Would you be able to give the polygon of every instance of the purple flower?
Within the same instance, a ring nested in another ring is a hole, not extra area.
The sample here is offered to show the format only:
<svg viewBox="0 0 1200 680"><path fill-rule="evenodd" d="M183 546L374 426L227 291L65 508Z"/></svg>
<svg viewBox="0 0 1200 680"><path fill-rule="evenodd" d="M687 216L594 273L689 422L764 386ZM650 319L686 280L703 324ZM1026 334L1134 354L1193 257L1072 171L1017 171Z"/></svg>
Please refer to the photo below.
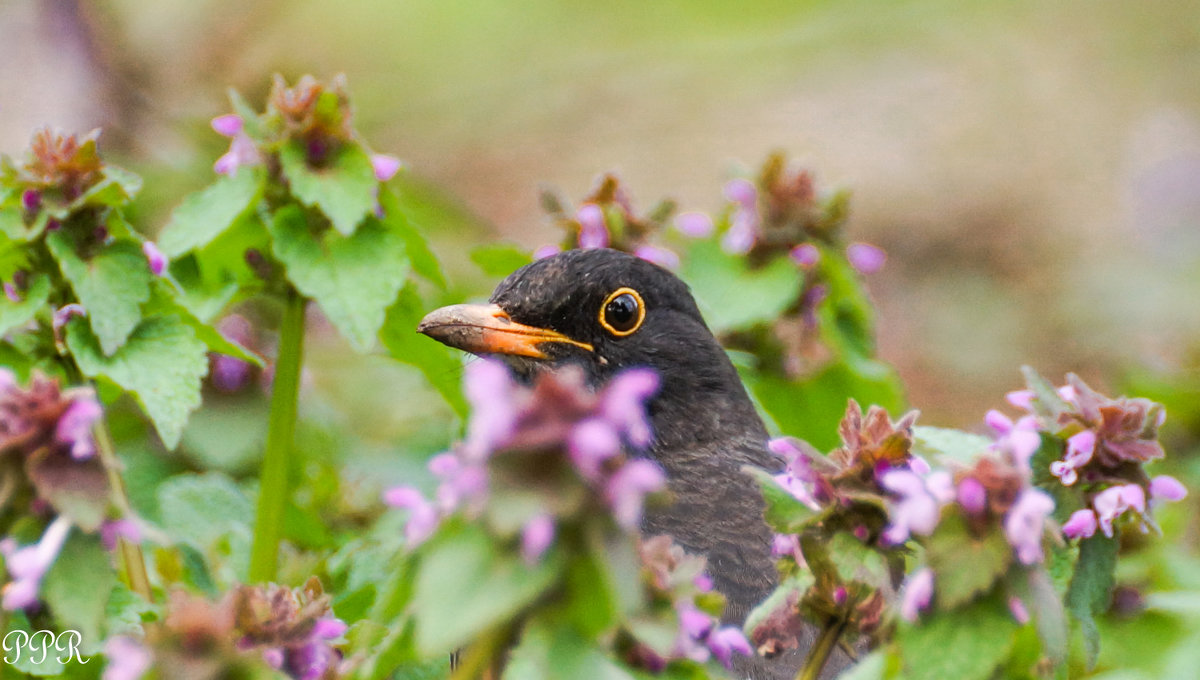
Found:
<svg viewBox="0 0 1200 680"><path fill-rule="evenodd" d="M129 519L107 520L100 527L101 540L107 550L115 550L119 538L123 538L133 543L140 543L142 539L141 527L134 521Z"/></svg>
<svg viewBox="0 0 1200 680"><path fill-rule="evenodd" d="M648 245L640 245L635 248L634 255L642 259L670 270L678 269L680 262L678 255L669 249Z"/></svg>
<svg viewBox="0 0 1200 680"><path fill-rule="evenodd" d="M511 437L518 417L513 397L515 387L507 368L498 361L484 359L469 363L464 372L464 393L473 408L467 427L467 435L463 447L468 459L482 460Z"/></svg>
<svg viewBox="0 0 1200 680"><path fill-rule="evenodd" d="M816 265L819 260L820 253L816 246L810 243L803 243L791 249L789 256L794 263L801 267L808 268Z"/></svg>
<svg viewBox="0 0 1200 680"><path fill-rule="evenodd" d="M444 476L436 492L437 507L444 513L448 514L464 506L475 513L485 504L488 489L487 471L484 465L472 463L458 466L450 473Z"/></svg>
<svg viewBox="0 0 1200 680"><path fill-rule="evenodd" d="M1114 533L1113 523L1119 516L1129 509L1133 509L1140 513L1145 512L1145 497L1144 490L1138 484L1128 484L1109 487L1095 496L1092 501L1092 505L1095 510L1100 528L1107 537L1112 538Z"/></svg>
<svg viewBox="0 0 1200 680"><path fill-rule="evenodd" d="M239 115L233 114L227 114L213 118L210 123L213 130L219 134L226 137L232 138L241 133L244 127L244 121Z"/></svg>
<svg viewBox="0 0 1200 680"><path fill-rule="evenodd" d="M775 481L784 489L797 500L813 510L820 510L822 505L818 502L809 488L809 484L803 479L788 472L784 472L774 476Z"/></svg>
<svg viewBox="0 0 1200 680"><path fill-rule="evenodd" d="M724 193L727 199L736 203L744 209L752 211L756 210L757 196L757 189L753 183L748 180L742 178L738 178L728 182L724 188Z"/></svg>
<svg viewBox="0 0 1200 680"><path fill-rule="evenodd" d="M571 459L576 468L585 479L596 480L600 477L601 469L604 462L621 453L621 442L619 433L608 421L600 418L589 418L575 425L568 436L567 448Z"/></svg>
<svg viewBox="0 0 1200 680"><path fill-rule="evenodd" d="M647 459L630 460L614 473L607 483L604 493L618 524L627 529L634 529L640 524L644 503L644 499L647 494L661 490L666 485L666 477L659 466Z"/></svg>
<svg viewBox="0 0 1200 680"><path fill-rule="evenodd" d="M152 241L147 241L142 244L142 249L152 273L156 276L161 276L165 270L167 265L167 259L164 255Z"/></svg>
<svg viewBox="0 0 1200 680"><path fill-rule="evenodd" d="M22 193L21 200L22 206L24 211L31 214L36 213L40 208L42 204L41 192L35 189L27 189Z"/></svg>
<svg viewBox="0 0 1200 680"><path fill-rule="evenodd" d="M609 243L609 235L603 211L601 207L593 203L588 203L583 205L578 209L576 218L580 225L580 231L578 239L578 248L585 249L606 248Z"/></svg>
<svg viewBox="0 0 1200 680"><path fill-rule="evenodd" d="M59 308L53 313L52 326L56 336L62 327L74 316L86 316L86 309L80 304L76 303L72 303Z"/></svg>
<svg viewBox="0 0 1200 680"><path fill-rule="evenodd" d="M798 535L790 534L775 534L773 538L771 552L773 557L793 556L799 554L800 547Z"/></svg>
<svg viewBox="0 0 1200 680"><path fill-rule="evenodd" d="M675 228L684 235L695 238L706 238L714 232L715 228L714 224L711 218L708 214L697 211L690 211L679 214L674 221Z"/></svg>
<svg viewBox="0 0 1200 680"><path fill-rule="evenodd" d="M13 303L19 303L23 300L21 296L14 285L8 282L3 282L2 287L6 298Z"/></svg>
<svg viewBox="0 0 1200 680"><path fill-rule="evenodd" d="M348 625L340 619L330 616L326 616L316 621L310 634L312 637L324 640L334 640L343 636L348 631Z"/></svg>
<svg viewBox="0 0 1200 680"><path fill-rule="evenodd" d="M1187 496L1187 488L1175 478L1167 475L1161 475L1153 478L1150 482L1149 489L1151 498L1155 500L1170 501L1172 502L1181 500Z"/></svg>
<svg viewBox="0 0 1200 680"><path fill-rule="evenodd" d="M1015 596L1008 598L1008 605L1010 612L1013 616L1015 621L1020 625L1024 625L1030 621L1030 615L1022 600Z"/></svg>
<svg viewBox="0 0 1200 680"><path fill-rule="evenodd" d="M1063 460L1053 462L1050 467L1051 473L1060 479L1063 484L1068 486L1073 485L1078 478L1077 469L1085 465L1092 459L1095 448L1096 438L1095 433L1090 430L1085 430L1071 436L1068 440L1066 453Z"/></svg>
<svg viewBox="0 0 1200 680"><path fill-rule="evenodd" d="M215 162L213 168L215 172L229 176L235 174L238 168L245 165L253 165L261 162L262 158L253 140L241 132L233 137L229 150Z"/></svg>
<svg viewBox="0 0 1200 680"><path fill-rule="evenodd" d="M411 487L395 487L384 492L383 502L391 507L408 510L409 514L405 528L406 541L409 548L415 547L429 538L437 527L439 520L436 508L424 498L420 492Z"/></svg>
<svg viewBox="0 0 1200 680"><path fill-rule="evenodd" d="M973 477L966 477L958 484L957 497L958 502L969 515L980 515L987 507L987 494L984 485Z"/></svg>
<svg viewBox="0 0 1200 680"><path fill-rule="evenodd" d="M151 665L153 658L151 652L136 639L126 636L117 636L109 639L105 642L103 650L104 655L108 660L108 664L102 674L102 680L136 680L144 675Z"/></svg>
<svg viewBox="0 0 1200 680"><path fill-rule="evenodd" d="M1000 435L996 446L1008 450L1022 470L1028 470L1030 460L1041 444L1041 438L1038 429L1037 419L1033 416L1024 416L1015 423L1001 412L992 410L985 415L985 422Z"/></svg>
<svg viewBox="0 0 1200 680"><path fill-rule="evenodd" d="M543 513L535 516L526 523L522 531L521 544L522 555L527 564L536 564L552 543L555 536L555 525L552 515Z"/></svg>
<svg viewBox="0 0 1200 680"><path fill-rule="evenodd" d="M702 572L697 574L693 579L693 584L696 589L701 592L704 593L710 592L714 586L711 578L706 573Z"/></svg>
<svg viewBox="0 0 1200 680"><path fill-rule="evenodd" d="M889 515L890 523L882 535L883 539L890 544L899 545L909 538L910 534L927 535L932 533L938 522L941 503L927 485L926 481L912 471L902 468L894 468L886 471L879 477L879 483L886 489L899 496L898 500L891 504ZM938 487L942 486L939 479Z"/></svg>
<svg viewBox="0 0 1200 680"><path fill-rule="evenodd" d="M701 611L689 603L684 603L677 607L680 623L680 630L689 637L696 640L702 640L711 633L715 624L713 617Z"/></svg>
<svg viewBox="0 0 1200 680"><path fill-rule="evenodd" d="M1006 394L1006 400L1013 406L1026 411L1032 411L1033 403L1036 397L1034 390L1024 389L1010 392Z"/></svg>
<svg viewBox="0 0 1200 680"><path fill-rule="evenodd" d="M749 656L753 655L753 650L741 630L732 626L726 626L715 631L708 636L707 644L712 653L727 669L731 667L733 653Z"/></svg>
<svg viewBox="0 0 1200 680"><path fill-rule="evenodd" d="M60 515L50 524L37 544L17 549L12 541L7 539L0 543L0 552L5 558L5 566L12 580L3 586L0 606L9 611L24 609L31 606L37 602L41 581L58 556L72 526L70 520Z"/></svg>
<svg viewBox="0 0 1200 680"><path fill-rule="evenodd" d="M1098 527L1097 517L1094 511L1090 509L1084 509L1074 512L1062 527L1063 534L1069 538L1088 538L1095 534Z"/></svg>
<svg viewBox="0 0 1200 680"><path fill-rule="evenodd" d="M559 253L563 251L560 246L551 244L552 245L543 245L535 250L532 255L532 259L537 260L544 259Z"/></svg>
<svg viewBox="0 0 1200 680"><path fill-rule="evenodd" d="M100 405L91 394L75 397L56 423L55 438L58 443L70 447L71 456L77 460L85 460L95 455L92 427L99 420L103 413Z"/></svg>
<svg viewBox="0 0 1200 680"><path fill-rule="evenodd" d="M1050 496L1039 489L1027 488L1019 496L1005 517L1004 526L1006 537L1015 550L1019 561L1023 564L1030 565L1041 561L1043 557L1042 543L1045 521L1054 508L1054 502Z"/></svg>
<svg viewBox="0 0 1200 680"><path fill-rule="evenodd" d="M751 209L741 208L734 212L729 228L721 239L721 246L728 254L743 255L749 252L753 247L758 235L759 221L757 212Z"/></svg>
<svg viewBox="0 0 1200 680"><path fill-rule="evenodd" d="M852 267L862 274L867 275L875 273L883 267L887 257L883 250L875 246L864 243L853 243L846 247L846 256Z"/></svg>
<svg viewBox="0 0 1200 680"><path fill-rule="evenodd" d="M660 384L658 375L652 369L634 368L622 372L612 379L604 390L599 410L602 417L623 433L634 446L641 448L648 446L652 439L652 429L646 413L645 403L658 392Z"/></svg>
<svg viewBox="0 0 1200 680"><path fill-rule="evenodd" d="M403 162L397 158L389 155L381 154L373 154L370 159L371 163L376 179L381 182L386 182L393 178L403 166Z"/></svg>
<svg viewBox="0 0 1200 680"><path fill-rule="evenodd" d="M262 658L267 665L273 669L277 670L281 669L285 661L285 651L279 647L267 647L262 650Z"/></svg>
<svg viewBox="0 0 1200 680"><path fill-rule="evenodd" d="M912 622L917 621L920 612L928 607L934 593L934 572L926 566L912 574L907 580L900 594L900 615L905 621Z"/></svg>

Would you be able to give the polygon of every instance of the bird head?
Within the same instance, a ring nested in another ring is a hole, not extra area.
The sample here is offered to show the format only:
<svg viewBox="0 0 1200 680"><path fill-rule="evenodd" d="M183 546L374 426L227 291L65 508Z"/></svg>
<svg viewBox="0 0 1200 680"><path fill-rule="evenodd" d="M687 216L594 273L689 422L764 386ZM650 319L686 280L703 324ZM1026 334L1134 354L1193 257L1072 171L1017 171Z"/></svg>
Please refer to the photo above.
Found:
<svg viewBox="0 0 1200 680"><path fill-rule="evenodd" d="M650 367L658 373L663 386L650 405L652 419L664 412L684 412L684 418L669 419L670 426L704 421L703 413L714 410L735 411L759 423L734 368L707 326L686 284L666 269L625 253L607 249L571 250L533 262L510 275L498 285L487 304L454 305L435 310L422 320L417 330L447 345L479 355L491 355L503 359L520 375L528 377L543 369L572 364L581 366L592 384L601 385L617 371L633 367Z"/></svg>

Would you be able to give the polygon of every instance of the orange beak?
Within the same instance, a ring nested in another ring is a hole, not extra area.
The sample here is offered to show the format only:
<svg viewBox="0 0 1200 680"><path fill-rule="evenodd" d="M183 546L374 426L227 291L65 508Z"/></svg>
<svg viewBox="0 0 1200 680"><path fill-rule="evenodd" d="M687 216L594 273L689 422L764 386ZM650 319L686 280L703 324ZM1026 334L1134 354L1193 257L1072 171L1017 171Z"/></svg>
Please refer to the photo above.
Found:
<svg viewBox="0 0 1200 680"><path fill-rule="evenodd" d="M545 343L565 343L591 351L595 349L589 344L574 340L556 331L522 324L512 321L508 314L497 305L460 304L440 308L427 314L418 325L417 331L449 346L475 354L500 354L545 359L550 358L540 347Z"/></svg>

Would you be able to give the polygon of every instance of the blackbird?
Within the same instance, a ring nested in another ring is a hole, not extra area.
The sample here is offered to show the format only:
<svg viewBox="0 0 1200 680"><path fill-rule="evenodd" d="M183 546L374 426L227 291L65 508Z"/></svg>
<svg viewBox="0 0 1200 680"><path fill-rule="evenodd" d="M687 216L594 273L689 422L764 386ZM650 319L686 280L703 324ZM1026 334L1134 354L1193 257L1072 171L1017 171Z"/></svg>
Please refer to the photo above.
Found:
<svg viewBox="0 0 1200 680"><path fill-rule="evenodd" d="M740 625L752 608L770 593L778 581L771 552L773 534L763 520L764 503L755 482L741 470L746 464L773 470L781 465L766 449L768 434L732 363L711 333L685 283L661 267L616 250L592 249L568 251L530 263L502 280L486 305L453 305L433 311L420 322L417 330L447 345L479 355L493 355L505 360L519 375L529 376L546 367L573 363L579 365L597 387L623 368L650 367L660 375L661 389L647 405L655 437L647 453L665 469L674 501L667 507L647 512L642 529L649 535L668 533L688 552L706 555L713 583L729 600L723 619ZM736 677L763 680L793 677L801 661L794 651L774 660L741 658L735 666Z"/></svg>

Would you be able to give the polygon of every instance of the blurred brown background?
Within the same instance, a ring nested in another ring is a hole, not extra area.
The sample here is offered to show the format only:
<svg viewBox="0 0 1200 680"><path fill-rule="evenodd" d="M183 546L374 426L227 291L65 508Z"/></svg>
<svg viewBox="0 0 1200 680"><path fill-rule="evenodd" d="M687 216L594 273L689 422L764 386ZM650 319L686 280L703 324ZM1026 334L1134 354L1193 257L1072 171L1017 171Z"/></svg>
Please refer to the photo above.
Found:
<svg viewBox="0 0 1200 680"><path fill-rule="evenodd" d="M881 309L881 353L898 366L928 424L969 425L1020 383L1018 366L1028 362L1053 379L1072 369L1106 387L1136 366L1170 371L1198 346L1200 323L1200 4L1186 1L950 2L729 2L725 0L583 3L530 0L521 3L370 0L359 2L187 0L137 1L0 0L0 152L21 155L32 130L47 123L71 131L104 126L103 150L148 180L139 204L139 226L153 233L185 192L204 184L224 141L207 128L208 119L227 110L225 89L233 85L259 105L272 73L348 76L359 128L378 151L393 152L446 197L448 222L431 225L440 256L464 269L466 244L504 237L532 247L557 237L538 212L537 186L548 182L579 198L599 172L617 170L644 208L669 195L687 209L716 209L723 181L779 148L816 173L820 187L853 189L851 237L880 244L890 253L889 265L870 282Z"/></svg>

